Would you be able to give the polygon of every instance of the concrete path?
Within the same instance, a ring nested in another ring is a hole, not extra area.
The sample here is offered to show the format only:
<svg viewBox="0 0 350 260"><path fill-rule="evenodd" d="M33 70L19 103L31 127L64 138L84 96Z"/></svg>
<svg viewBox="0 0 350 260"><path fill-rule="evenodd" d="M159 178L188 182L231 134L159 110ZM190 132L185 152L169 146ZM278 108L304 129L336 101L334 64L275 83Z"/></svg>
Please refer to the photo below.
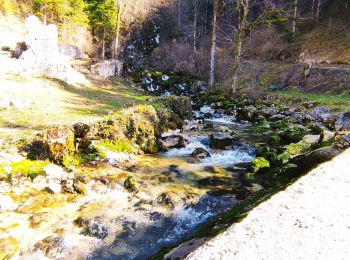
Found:
<svg viewBox="0 0 350 260"><path fill-rule="evenodd" d="M211 240L190 254L187 259L197 260L212 259L250 259L254 260L263 259L269 260L274 259L330 259L334 260L343 259L350 259L350 148L342 154L332 160L321 165L289 187L284 191L277 194L251 211L247 217L240 223L234 224L222 234Z"/></svg>

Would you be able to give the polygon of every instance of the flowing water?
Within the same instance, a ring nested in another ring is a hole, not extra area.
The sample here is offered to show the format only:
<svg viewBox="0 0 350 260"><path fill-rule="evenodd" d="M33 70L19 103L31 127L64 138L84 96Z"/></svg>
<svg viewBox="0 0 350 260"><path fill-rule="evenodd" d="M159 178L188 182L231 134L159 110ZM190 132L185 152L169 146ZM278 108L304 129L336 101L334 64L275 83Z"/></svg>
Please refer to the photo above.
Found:
<svg viewBox="0 0 350 260"><path fill-rule="evenodd" d="M161 247L171 245L182 240L193 233L200 225L233 207L238 202L234 187L241 187L240 170L232 166L238 163L251 161L254 157L253 144L265 142L262 134L253 134L250 124L237 124L231 116L214 114L207 106L195 113L199 116L212 112L202 125L206 129L183 132L189 142L185 148L173 149L160 154L139 156L121 168L117 168L105 163L79 167L79 171L91 179L87 185L87 195L48 194L28 188L18 196L18 210L0 213L0 225L4 236L16 239L21 245L21 259L42 259L46 257L61 259L71 258L76 259L144 259L157 253ZM242 139L228 150L214 150L209 147L209 134L222 131L233 132ZM128 175L132 176L140 183L139 192L135 194L127 192L122 185ZM192 151L200 146L210 152L211 156L203 159L191 158Z"/></svg>

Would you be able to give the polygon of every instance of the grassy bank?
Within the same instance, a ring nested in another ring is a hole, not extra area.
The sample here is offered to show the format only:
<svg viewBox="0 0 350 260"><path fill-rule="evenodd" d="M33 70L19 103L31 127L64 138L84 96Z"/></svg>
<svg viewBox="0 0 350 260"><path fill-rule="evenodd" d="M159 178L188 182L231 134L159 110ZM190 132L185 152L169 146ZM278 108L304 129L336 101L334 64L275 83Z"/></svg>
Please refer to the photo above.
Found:
<svg viewBox="0 0 350 260"><path fill-rule="evenodd" d="M333 112L335 113L349 111L350 109L350 95L329 95L310 93L299 91L290 87L286 89L272 92L272 93L285 98L290 99L290 101L295 103L300 101L305 102L316 102L317 106L321 106L329 108Z"/></svg>
<svg viewBox="0 0 350 260"><path fill-rule="evenodd" d="M13 107L4 108L0 109L0 139L15 139L32 136L34 132L44 129L53 125L67 125L77 121L90 122L98 119L108 114L114 113L127 106L144 103L149 96L145 93L134 88L127 82L119 79L109 80L91 80L87 85L68 85L58 80L43 78L34 78L26 79L11 75L0 75L0 90L3 99L13 103Z"/></svg>

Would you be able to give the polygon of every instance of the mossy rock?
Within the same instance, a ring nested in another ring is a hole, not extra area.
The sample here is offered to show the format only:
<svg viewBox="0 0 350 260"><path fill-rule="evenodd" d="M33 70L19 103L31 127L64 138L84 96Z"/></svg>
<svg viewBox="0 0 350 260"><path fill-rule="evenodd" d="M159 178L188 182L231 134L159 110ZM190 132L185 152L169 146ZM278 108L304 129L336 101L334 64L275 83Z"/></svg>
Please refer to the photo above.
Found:
<svg viewBox="0 0 350 260"><path fill-rule="evenodd" d="M298 127L289 127L279 132L278 133L278 134L283 142L284 144L295 143L296 143L302 140L306 134L306 130Z"/></svg>
<svg viewBox="0 0 350 260"><path fill-rule="evenodd" d="M160 148L157 142L155 141L157 140L149 140L149 141L145 143L145 145L143 149L143 151L150 154L154 154L158 152L159 152Z"/></svg>
<svg viewBox="0 0 350 260"><path fill-rule="evenodd" d="M310 149L311 146L312 145L303 141L301 141L297 143L291 143L286 149L285 153L287 153L290 159L298 155L302 154L306 152Z"/></svg>
<svg viewBox="0 0 350 260"><path fill-rule="evenodd" d="M262 157L256 157L250 164L250 169L253 173L257 173L262 171L264 169L270 168L270 162L264 158Z"/></svg>
<svg viewBox="0 0 350 260"><path fill-rule="evenodd" d="M130 192L137 192L139 188L138 186L139 186L136 180L131 176L127 177L127 178L124 183L124 187Z"/></svg>
<svg viewBox="0 0 350 260"><path fill-rule="evenodd" d="M287 164L281 166L273 169L272 172L272 174L280 177L286 177L290 179L291 178L297 177L299 173L301 173L300 169L299 168L296 164L291 163L287 163Z"/></svg>
<svg viewBox="0 0 350 260"><path fill-rule="evenodd" d="M301 170L305 172L307 170L309 170L319 164L329 160L338 155L343 151L340 150L333 146L326 146L306 153L301 155L297 156L291 160L291 162L299 166Z"/></svg>
<svg viewBox="0 0 350 260"><path fill-rule="evenodd" d="M40 160L44 160L48 159L53 162L66 166L72 161L74 156L75 150L75 136L73 131L70 127L58 126L60 127L55 127L45 130L34 137L30 144L28 145L29 149L28 156L29 159Z"/></svg>

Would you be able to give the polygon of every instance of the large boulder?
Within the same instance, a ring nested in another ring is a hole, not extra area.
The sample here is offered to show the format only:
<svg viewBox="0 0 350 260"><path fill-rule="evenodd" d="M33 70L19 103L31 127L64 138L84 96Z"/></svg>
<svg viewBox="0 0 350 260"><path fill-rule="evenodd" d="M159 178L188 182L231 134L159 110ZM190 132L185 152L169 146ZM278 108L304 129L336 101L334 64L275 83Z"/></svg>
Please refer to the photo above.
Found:
<svg viewBox="0 0 350 260"><path fill-rule="evenodd" d="M330 146L326 146L307 153L302 155L300 155L292 159L292 163L296 164L297 165L304 171L309 170L319 164L327 161L340 154L342 150L335 148L337 147Z"/></svg>
<svg viewBox="0 0 350 260"><path fill-rule="evenodd" d="M258 116L258 112L257 108L252 105L248 106L243 107L243 109L239 110L237 110L238 114L238 116L237 114L239 120L244 120L251 121Z"/></svg>
<svg viewBox="0 0 350 260"><path fill-rule="evenodd" d="M235 140L235 138L229 135L221 133L215 133L211 135L210 134L209 140L210 138L210 147L216 149L226 149L231 146L232 146Z"/></svg>
<svg viewBox="0 0 350 260"><path fill-rule="evenodd" d="M160 141L161 143L162 148L165 150L167 150L175 148L182 148L186 146L186 141L183 135L172 135L170 136L164 137L163 140Z"/></svg>
<svg viewBox="0 0 350 260"><path fill-rule="evenodd" d="M60 126L59 127L55 127L45 130L34 137L31 142L28 146L28 157L31 159L44 160L48 159L53 162L63 165L67 166L71 163L74 155L75 149L75 138L73 130L70 127Z"/></svg>

